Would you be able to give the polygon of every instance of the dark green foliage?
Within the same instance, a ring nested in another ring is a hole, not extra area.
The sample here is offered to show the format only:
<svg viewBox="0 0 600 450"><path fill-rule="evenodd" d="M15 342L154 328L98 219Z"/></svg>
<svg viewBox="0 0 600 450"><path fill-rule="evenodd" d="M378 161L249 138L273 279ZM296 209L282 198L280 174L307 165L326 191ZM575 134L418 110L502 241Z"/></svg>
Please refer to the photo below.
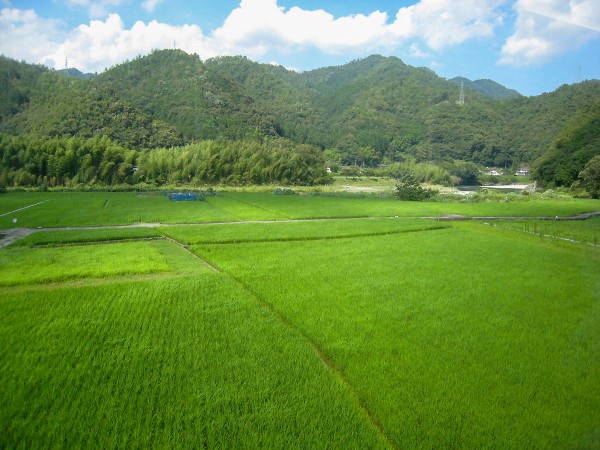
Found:
<svg viewBox="0 0 600 450"><path fill-rule="evenodd" d="M414 201L423 201L428 199L436 192L430 189L426 189L421 187L411 174L407 174L400 178L396 186L395 195L399 200Z"/></svg>
<svg viewBox="0 0 600 450"><path fill-rule="evenodd" d="M580 172L578 177L580 185L585 188L592 198L600 198L600 155L596 155L587 163L583 171Z"/></svg>
<svg viewBox="0 0 600 450"><path fill-rule="evenodd" d="M84 73L79 70L75 68L69 68L65 69L57 70L56 72L64 75L76 78L93 78L97 75L90 73Z"/></svg>
<svg viewBox="0 0 600 450"><path fill-rule="evenodd" d="M9 117L21 111L27 104L30 100L30 96L34 86L41 74L47 71L45 67L37 65L26 65L0 55L0 123Z"/></svg>
<svg viewBox="0 0 600 450"><path fill-rule="evenodd" d="M449 81L459 84L463 82L465 86L473 89L487 96L497 99L508 99L522 97L520 93L513 89L509 89L492 80L486 79L482 79L473 81L463 77L455 77Z"/></svg>
<svg viewBox="0 0 600 450"><path fill-rule="evenodd" d="M371 167L409 161L439 163L456 181L473 182L473 170L463 165L449 168L453 160L488 166L510 168L534 161L543 156L571 119L600 97L600 81L590 81L560 88L554 92L531 98L519 96L499 102L496 98L511 93L490 80L481 80L465 85L465 105L457 105L460 88L455 81L442 79L429 69L411 67L394 57L371 56L337 67L327 67L299 74L279 66L255 63L243 57L219 57L202 62L198 57L178 50L161 50L119 65L93 78L81 79L4 58L0 60L0 130L14 135L91 138L102 134L124 148L167 148L206 140L259 141L265 137L276 141L280 136L296 144L308 144L328 151L328 163ZM571 163L570 155L579 142L564 152L568 159L557 185L573 181L587 160Z"/></svg>
<svg viewBox="0 0 600 450"><path fill-rule="evenodd" d="M254 135L258 131L258 135L277 135L274 120L271 115L259 106L238 84L202 63L197 55L189 55L179 50L155 51L149 55L117 66L105 72L98 77L99 84L111 83L122 97L142 111L175 127L182 133L186 142L199 139L213 139L219 137L226 137L232 139L240 139Z"/></svg>
<svg viewBox="0 0 600 450"><path fill-rule="evenodd" d="M96 80L79 79L62 75L41 67L15 62L2 57L0 61L0 74L3 86L0 102L0 130L16 135L27 134L43 137L53 137L76 136L84 138L91 138L98 135L105 135L125 146L134 147L150 147L179 145L183 143L180 131L163 121L141 111L121 96L113 83L101 83Z"/></svg>
<svg viewBox="0 0 600 450"><path fill-rule="evenodd" d="M65 186L101 184L106 185L145 183L156 185L256 184L275 183L307 185L322 184L329 182L322 154L317 148L302 144L298 145L284 139L232 141L227 140L205 141L181 147L137 151L125 148L106 137L89 139L73 138L58 138L48 139L10 136L0 133L0 185L13 186Z"/></svg>
<svg viewBox="0 0 600 450"><path fill-rule="evenodd" d="M600 154L600 100L596 100L576 114L565 126L552 144L549 151L536 164L532 175L534 179L548 186L570 186L577 180L577 176L591 159Z"/></svg>

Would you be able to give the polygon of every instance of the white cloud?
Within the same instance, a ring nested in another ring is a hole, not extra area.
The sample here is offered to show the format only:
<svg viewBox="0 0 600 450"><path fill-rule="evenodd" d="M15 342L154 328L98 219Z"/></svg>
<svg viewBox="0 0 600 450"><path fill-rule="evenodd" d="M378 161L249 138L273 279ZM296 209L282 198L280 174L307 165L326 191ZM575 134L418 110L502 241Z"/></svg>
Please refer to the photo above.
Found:
<svg viewBox="0 0 600 450"><path fill-rule="evenodd" d="M322 9L309 11L294 6L287 11L277 5L277 0L242 0L238 8L234 9L221 27L214 31L212 39L216 46L224 53L242 52L252 56L260 56L272 49L283 51L290 51L310 47L314 47L326 52L336 54L359 48L368 49L378 47L386 29L387 14L376 10L367 16L362 14L347 16L336 19L330 14Z"/></svg>
<svg viewBox="0 0 600 450"><path fill-rule="evenodd" d="M521 65L534 64L546 62L555 56L577 48L589 40L600 36L600 3L596 0L571 0L567 2L560 0L518 0L514 7L517 13L517 17L515 33L509 37L503 47L500 62L504 64Z"/></svg>
<svg viewBox="0 0 600 450"><path fill-rule="evenodd" d="M278 5L277 0L242 0L239 7L233 10L223 25L213 33L213 39L223 53L239 52L257 57L273 49L288 51L313 47L330 54L359 53L393 49L409 40L421 39L432 49L438 51L448 46L462 43L470 39L493 36L495 27L502 23L503 17L498 8L507 0L463 0L459 2L452 0L423 0L412 6L399 9L392 24L386 12L375 11L368 15L359 14L336 18L324 10L307 11L294 6L287 11ZM417 47L412 47L413 54Z"/></svg>
<svg viewBox="0 0 600 450"><path fill-rule="evenodd" d="M197 53L203 59L219 55L241 54L256 59L305 50L315 49L324 53L354 57L376 52L388 53L406 45L406 52L414 57L428 58L448 46L457 45L469 40L493 36L495 28L504 20L500 7L508 0L422 0L412 6L400 8L392 19L386 12L376 11L369 14L355 14L337 18L323 9L309 11L298 7L286 8L279 6L277 0L242 0L219 27L207 35L196 25L173 26L155 21L147 23L138 21L128 30L118 14L99 14L105 10L126 0L65 0L73 7L86 8L90 14L103 16L101 20L93 20L65 33L59 22L45 20L36 16L34 11L8 10L0 28L0 47L4 54L62 68L66 56L69 60L69 65L85 71L97 71L155 49L177 47L189 52ZM149 11L164 0L144 0L141 5ZM10 47L9 43L14 43L15 51L2 50ZM578 11L573 14L573 20L583 13ZM516 43L525 47L526 41Z"/></svg>
<svg viewBox="0 0 600 450"><path fill-rule="evenodd" d="M416 38L424 40L431 49L438 51L448 46L457 45L474 38L485 38L493 36L495 27L503 23L503 17L499 9L505 2L505 0L462 0L458 2L454 0L422 0L416 4L402 8L397 12L395 22L389 26L389 30L396 42L407 39Z"/></svg>
<svg viewBox="0 0 600 450"><path fill-rule="evenodd" d="M87 71L102 71L105 67L113 65L141 54L149 53L152 49L173 48L174 42L177 47L191 53L200 53L203 58L215 55L206 44L203 34L200 28L194 25L172 26L154 21L146 24L140 21L136 22L129 30L124 28L124 24L119 15L115 14L109 14L105 21L95 20L91 21L89 25L81 25L70 33L68 37L51 53L45 56L42 62L58 68L67 56L71 66Z"/></svg>
<svg viewBox="0 0 600 450"><path fill-rule="evenodd" d="M60 30L61 22L53 19L43 19L36 15L35 10L23 10L11 8L3 8L0 13L0 53L6 56L21 60L36 62L40 63L44 56L53 50L64 36Z"/></svg>
<svg viewBox="0 0 600 450"><path fill-rule="evenodd" d="M421 49L417 43L412 43L409 50L411 56L418 58L426 58L430 56L430 55L422 50Z"/></svg>
<svg viewBox="0 0 600 450"><path fill-rule="evenodd" d="M157 5L163 2L165 0L146 0L142 2L142 8L148 12L150 13L154 11Z"/></svg>

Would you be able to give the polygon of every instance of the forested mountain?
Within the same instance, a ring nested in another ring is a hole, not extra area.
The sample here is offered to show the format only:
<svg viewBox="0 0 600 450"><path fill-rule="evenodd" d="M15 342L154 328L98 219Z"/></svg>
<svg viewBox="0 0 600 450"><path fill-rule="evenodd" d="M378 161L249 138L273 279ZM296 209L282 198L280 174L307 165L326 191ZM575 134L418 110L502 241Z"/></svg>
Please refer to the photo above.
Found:
<svg viewBox="0 0 600 450"><path fill-rule="evenodd" d="M75 68L67 68L59 70L55 72L59 73L76 78L92 78L96 76L95 74L89 73L84 73L79 70Z"/></svg>
<svg viewBox="0 0 600 450"><path fill-rule="evenodd" d="M473 81L464 77L456 77L449 80L459 85L462 83L466 86L479 92L487 96L497 99L506 99L517 98L522 96L519 92L513 89L509 89L492 80L486 79L482 79Z"/></svg>
<svg viewBox="0 0 600 450"><path fill-rule="evenodd" d="M69 77L41 67L20 63L1 57L0 62L0 83L2 90L0 97L0 130L14 135L25 134L47 137L77 136L85 138L101 135L105 135L125 145L133 147L155 147L179 145L183 144L181 131L163 121L143 112L119 95L112 83Z"/></svg>
<svg viewBox="0 0 600 450"><path fill-rule="evenodd" d="M587 163L595 156L600 154L600 99L597 99L576 113L567 123L553 141L550 148L538 162L536 169L536 176L539 180L559 186L571 186Z"/></svg>
<svg viewBox="0 0 600 450"><path fill-rule="evenodd" d="M594 105L600 98L600 80L562 87L553 92L534 97L525 97L490 80L464 81L465 104L458 104L461 79L445 80L429 69L412 67L393 57L372 56L343 65L296 73L279 66L255 63L244 57L219 57L204 61L178 50L160 50L114 67L92 78L76 78L38 66L17 62L0 56L0 131L15 136L92 138L106 135L116 145L137 150L174 147L202 140L255 141L285 139L295 145L311 145L319 149L329 163L374 167L408 160L447 164L452 161L468 161L485 166L516 167L522 164L542 164L561 147L567 158L577 152L577 143L593 141L600 131L592 126L584 139L574 140L572 145L562 145L574 123L593 123ZM560 186L564 181L543 177L538 169L539 180ZM583 159L598 151L596 145L580 154Z"/></svg>

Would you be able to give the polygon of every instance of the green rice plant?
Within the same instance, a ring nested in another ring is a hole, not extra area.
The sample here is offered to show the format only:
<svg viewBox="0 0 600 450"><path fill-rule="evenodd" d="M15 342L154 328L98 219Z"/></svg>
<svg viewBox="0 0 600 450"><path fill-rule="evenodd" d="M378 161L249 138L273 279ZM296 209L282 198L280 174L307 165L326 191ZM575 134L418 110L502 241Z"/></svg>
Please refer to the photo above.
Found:
<svg viewBox="0 0 600 450"><path fill-rule="evenodd" d="M468 216L567 216L589 211L600 210L600 200L535 200L518 203L447 203L425 202L405 202L392 199L387 199L363 197L336 197L303 195L287 196L278 196L266 193L227 193L222 197L242 198L245 203L257 206L280 214L285 217L293 219L352 217L387 217L391 216L410 217L438 217L450 214L458 214Z"/></svg>
<svg viewBox="0 0 600 450"><path fill-rule="evenodd" d="M39 231L15 242L12 246L24 246L28 247L90 243L95 243L109 241L117 241L141 239L156 238L161 237L161 234L153 228L143 227L136 227L134 228L114 228L80 229L53 231Z"/></svg>
<svg viewBox="0 0 600 450"><path fill-rule="evenodd" d="M38 192L32 193L13 193L0 195L0 215L0 229L7 229L16 226L33 228L41 227L90 226L125 225L140 223L199 223L232 222L250 220L280 220L285 219L371 217L399 216L406 217L437 217L449 214L459 214L469 216L566 216L600 209L600 200L581 199L573 200L530 200L526 202L500 203L493 202L473 203L404 202L393 199L348 196L344 197L332 197L317 195L280 196L262 192L232 192L209 198L203 202L170 202L166 197L132 192ZM7 215L18 208L40 202L45 202Z"/></svg>
<svg viewBox="0 0 600 450"><path fill-rule="evenodd" d="M520 231L535 234L543 237L564 239L596 245L600 245L600 217L595 217L585 220L568 221L560 220L542 220L530 219L490 221L491 225Z"/></svg>
<svg viewBox="0 0 600 450"><path fill-rule="evenodd" d="M132 242L60 247L37 248L11 247L0 252L0 286L12 286L28 284L58 283L89 278L105 278L118 276L152 274L171 272L175 273L204 272L211 270L208 266L185 250L167 241L153 241L151 242Z"/></svg>
<svg viewBox="0 0 600 450"><path fill-rule="evenodd" d="M278 320L247 291L226 275L207 273L191 277L28 291L0 291L0 417L0 447L5 448L141 448L386 448L386 442L346 386L319 358L303 337Z"/></svg>
<svg viewBox="0 0 600 450"><path fill-rule="evenodd" d="M197 245L191 249L232 275L314 344L346 380L397 448L482 448L590 448L597 444L600 365L597 357L600 338L600 300L597 286L600 269L600 254L595 249L547 244L532 236L510 234L475 222L455 228L417 233L322 241L251 243L232 245Z"/></svg>
<svg viewBox="0 0 600 450"><path fill-rule="evenodd" d="M234 221L239 220L236 216L222 209L212 201L198 202L179 202L169 201L167 197L129 192L55 192L51 193L21 193L0 195L0 211L11 211L12 206L4 206L4 199L12 197L21 197L19 204L32 204L38 201L46 201L41 204L0 218L0 228L12 228L12 218L18 218L17 226L31 227L93 226L122 225L141 223L172 223Z"/></svg>
<svg viewBox="0 0 600 450"><path fill-rule="evenodd" d="M414 218L377 218L373 219L355 219L279 222L256 223L244 222L229 224L210 224L191 226L172 226L159 228L161 233L187 245L203 243L226 243L311 240L392 234L443 228L451 226L446 223Z"/></svg>
<svg viewBox="0 0 600 450"><path fill-rule="evenodd" d="M166 264L158 251L147 243L139 242L124 243L76 247L33 249L22 248L14 249L7 249L0 253L0 286L9 286L23 284L52 283L91 277L98 278L128 274L140 274L170 271L170 267Z"/></svg>

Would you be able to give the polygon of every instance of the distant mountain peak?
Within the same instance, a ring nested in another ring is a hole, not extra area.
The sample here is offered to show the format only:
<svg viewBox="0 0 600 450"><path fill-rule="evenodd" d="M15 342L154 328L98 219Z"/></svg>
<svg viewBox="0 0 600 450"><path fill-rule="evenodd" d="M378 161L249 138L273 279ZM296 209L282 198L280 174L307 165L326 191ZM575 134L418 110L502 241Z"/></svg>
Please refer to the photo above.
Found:
<svg viewBox="0 0 600 450"><path fill-rule="evenodd" d="M480 79L474 81L464 77L456 77L449 80L451 82L459 84L463 82L465 86L475 90L489 97L496 99L508 99L522 97L520 93L514 89L510 89L490 79Z"/></svg>
<svg viewBox="0 0 600 450"><path fill-rule="evenodd" d="M82 78L84 79L89 78L93 78L97 75L90 73L84 73L79 70L76 68L65 68L67 69L62 69L55 71L58 73L75 78Z"/></svg>

